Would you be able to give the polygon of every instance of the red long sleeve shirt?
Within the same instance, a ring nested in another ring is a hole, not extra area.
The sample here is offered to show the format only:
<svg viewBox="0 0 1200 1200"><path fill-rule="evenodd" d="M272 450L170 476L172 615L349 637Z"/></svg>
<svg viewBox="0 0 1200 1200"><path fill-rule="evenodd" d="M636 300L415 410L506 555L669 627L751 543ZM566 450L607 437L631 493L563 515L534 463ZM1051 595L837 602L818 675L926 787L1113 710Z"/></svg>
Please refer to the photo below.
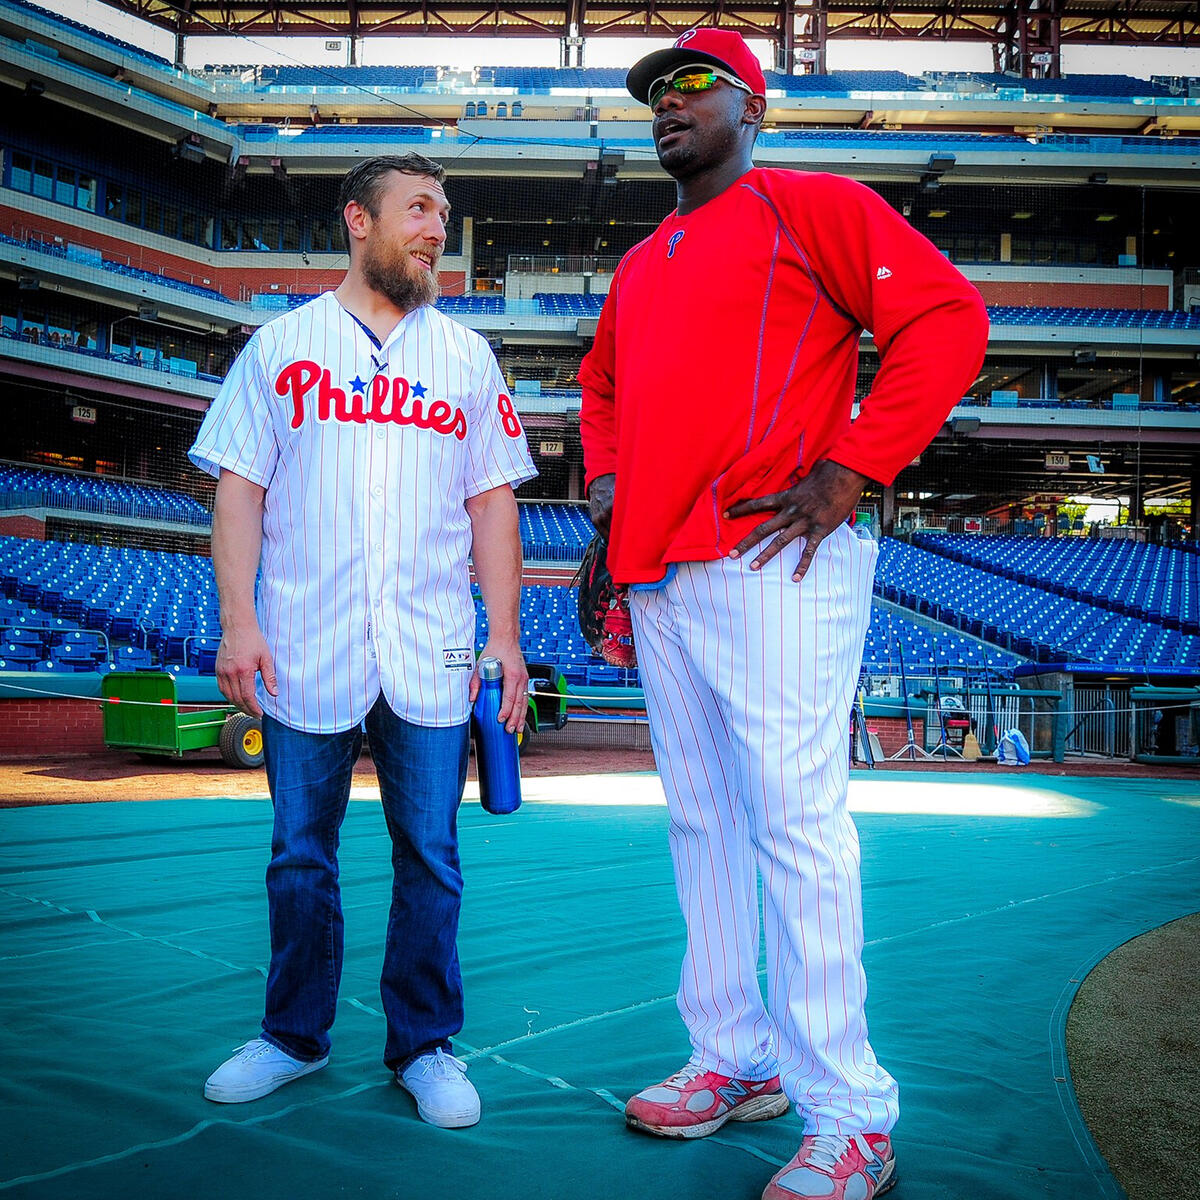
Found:
<svg viewBox="0 0 1200 1200"><path fill-rule="evenodd" d="M885 484L926 447L978 373L987 341L987 314L979 293L944 256L873 191L844 177L756 167L708 203L684 216L673 214L621 260L601 315L592 349L583 361L581 427L587 481L615 472L616 488L608 561L617 582L649 582L662 577L666 563L721 558L765 518L760 514L729 521L721 514L734 502L782 490L826 457ZM850 421L862 330L872 331L883 364L856 420Z"/></svg>

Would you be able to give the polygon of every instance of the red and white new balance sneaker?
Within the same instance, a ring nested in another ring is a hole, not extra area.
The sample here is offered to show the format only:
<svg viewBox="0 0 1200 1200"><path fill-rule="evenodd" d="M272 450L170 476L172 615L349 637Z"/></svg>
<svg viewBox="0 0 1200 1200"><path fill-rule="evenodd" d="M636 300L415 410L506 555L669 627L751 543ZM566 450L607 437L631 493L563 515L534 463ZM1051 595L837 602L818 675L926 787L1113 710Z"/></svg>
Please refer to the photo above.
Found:
<svg viewBox="0 0 1200 1200"><path fill-rule="evenodd" d="M867 1133L845 1137L834 1135L814 1135L803 1137L798 1153L771 1179L763 1194L763 1200L871 1200L889 1190L897 1182L894 1153L888 1135Z"/></svg>
<svg viewBox="0 0 1200 1200"><path fill-rule="evenodd" d="M761 1081L748 1081L727 1076L689 1064L679 1072L660 1083L644 1089L628 1101L625 1111L627 1125L631 1128L670 1138L699 1138L713 1133L727 1121L753 1121L770 1119L781 1115L788 1110L788 1101L782 1090L777 1076Z"/></svg>

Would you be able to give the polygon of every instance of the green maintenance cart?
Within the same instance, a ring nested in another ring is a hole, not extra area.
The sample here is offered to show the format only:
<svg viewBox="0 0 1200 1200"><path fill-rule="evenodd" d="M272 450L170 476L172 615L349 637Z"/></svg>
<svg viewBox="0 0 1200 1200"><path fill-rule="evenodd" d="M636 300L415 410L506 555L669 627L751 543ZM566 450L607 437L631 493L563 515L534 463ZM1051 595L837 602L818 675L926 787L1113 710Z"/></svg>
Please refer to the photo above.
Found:
<svg viewBox="0 0 1200 1200"><path fill-rule="evenodd" d="M525 728L518 742L519 752L524 752L528 747L534 735L545 731L562 729L567 719L567 688L565 679L559 671L547 664L528 663L529 695Z"/></svg>
<svg viewBox="0 0 1200 1200"><path fill-rule="evenodd" d="M263 759L263 740L260 720L230 706L184 711L180 710L175 676L163 672L112 672L101 680L104 740L109 748L131 750L149 759L180 758L189 751L218 747L225 764L249 769L261 766Z"/></svg>

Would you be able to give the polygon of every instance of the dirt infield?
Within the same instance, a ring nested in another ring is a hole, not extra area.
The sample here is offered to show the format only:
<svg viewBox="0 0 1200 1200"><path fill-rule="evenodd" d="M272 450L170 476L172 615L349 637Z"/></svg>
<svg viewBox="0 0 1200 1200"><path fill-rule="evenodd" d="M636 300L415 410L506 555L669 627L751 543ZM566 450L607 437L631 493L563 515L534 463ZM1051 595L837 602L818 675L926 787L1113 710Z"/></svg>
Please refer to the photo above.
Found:
<svg viewBox="0 0 1200 1200"><path fill-rule="evenodd" d="M146 762L134 754L115 751L95 755L34 759L0 764L0 808L36 805L132 800L141 801L180 798L266 796L267 784L264 770L233 769L223 764L216 750L197 752L180 761ZM633 749L556 747L536 742L522 759L522 774L529 777L654 770L650 751ZM364 754L355 767L353 786L370 787L377 783L370 755ZM472 758L469 777L474 779L474 762Z"/></svg>
<svg viewBox="0 0 1200 1200"><path fill-rule="evenodd" d="M181 761L146 762L129 753L115 751L83 756L42 757L0 764L0 808L36 805L183 798L266 796L267 786L264 771L231 769L222 763L216 750L193 753ZM914 770L991 775L1019 772L1052 776L1083 776L1119 779L1154 778L1200 780L1200 767L1153 766L1101 759L1075 759L1062 764L1039 760L1025 768L1003 768L990 761L967 762L952 760L915 762L901 761L880 763L881 770ZM653 758L649 750L608 746L584 747L556 744L548 737L534 743L521 762L526 778L654 770ZM355 769L355 787L372 787L377 782L369 754L364 754Z"/></svg>

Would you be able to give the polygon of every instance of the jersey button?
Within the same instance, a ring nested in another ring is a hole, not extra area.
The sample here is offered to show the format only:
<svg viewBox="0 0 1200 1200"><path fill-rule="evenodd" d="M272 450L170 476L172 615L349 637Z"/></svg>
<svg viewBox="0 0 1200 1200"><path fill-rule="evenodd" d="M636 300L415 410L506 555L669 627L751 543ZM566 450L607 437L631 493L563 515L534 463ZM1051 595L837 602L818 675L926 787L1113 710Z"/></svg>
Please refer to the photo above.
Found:
<svg viewBox="0 0 1200 1200"><path fill-rule="evenodd" d="M382 496L383 493L383 489L381 485L376 485L373 489L374 495L378 496Z"/></svg>

